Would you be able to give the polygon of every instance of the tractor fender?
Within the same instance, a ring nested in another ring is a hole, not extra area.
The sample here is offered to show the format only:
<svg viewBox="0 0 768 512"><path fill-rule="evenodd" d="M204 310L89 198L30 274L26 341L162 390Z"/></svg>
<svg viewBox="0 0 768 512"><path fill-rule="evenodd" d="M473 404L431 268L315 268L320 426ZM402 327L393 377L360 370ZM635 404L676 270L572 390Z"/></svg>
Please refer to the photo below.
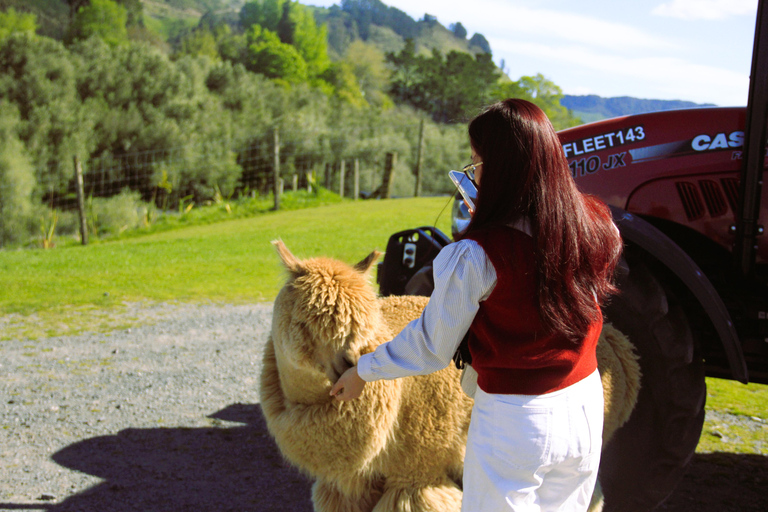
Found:
<svg viewBox="0 0 768 512"><path fill-rule="evenodd" d="M714 325L726 353L733 378L745 384L748 382L748 372L738 336L727 308L713 285L690 256L665 234L647 221L620 208L610 206L613 219L619 230L623 239L643 249L665 266L684 284L697 300Z"/></svg>

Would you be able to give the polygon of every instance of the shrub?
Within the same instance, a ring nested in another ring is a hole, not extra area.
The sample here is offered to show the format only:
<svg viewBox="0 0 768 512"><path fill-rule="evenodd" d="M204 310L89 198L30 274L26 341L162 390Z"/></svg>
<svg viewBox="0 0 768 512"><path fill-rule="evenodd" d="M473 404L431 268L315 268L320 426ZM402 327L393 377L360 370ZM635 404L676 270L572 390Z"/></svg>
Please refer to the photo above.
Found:
<svg viewBox="0 0 768 512"><path fill-rule="evenodd" d="M119 234L126 230L142 226L147 212L151 209L141 201L139 193L125 189L117 195L110 198L89 198L87 203L86 212L89 235L99 237Z"/></svg>

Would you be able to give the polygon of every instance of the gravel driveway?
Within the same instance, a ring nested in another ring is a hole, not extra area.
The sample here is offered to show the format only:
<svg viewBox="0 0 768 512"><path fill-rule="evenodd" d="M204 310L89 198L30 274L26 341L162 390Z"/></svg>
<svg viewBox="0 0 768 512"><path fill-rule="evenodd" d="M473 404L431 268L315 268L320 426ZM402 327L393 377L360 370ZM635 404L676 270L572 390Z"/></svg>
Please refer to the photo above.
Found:
<svg viewBox="0 0 768 512"><path fill-rule="evenodd" d="M140 309L138 316L148 325L106 334L90 334L0 343L0 510L36 510L96 512L125 511L311 511L310 482L283 461L266 429L257 400L261 353L271 323L271 303L245 306L185 305L157 305ZM666 511L768 511L768 458L754 455L714 454L697 456L685 481L662 509Z"/></svg>

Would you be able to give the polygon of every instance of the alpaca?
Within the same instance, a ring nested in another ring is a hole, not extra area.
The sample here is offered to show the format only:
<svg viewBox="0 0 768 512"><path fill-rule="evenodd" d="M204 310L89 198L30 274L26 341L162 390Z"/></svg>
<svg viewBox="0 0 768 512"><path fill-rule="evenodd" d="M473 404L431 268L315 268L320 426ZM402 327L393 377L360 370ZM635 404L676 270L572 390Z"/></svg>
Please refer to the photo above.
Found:
<svg viewBox="0 0 768 512"><path fill-rule="evenodd" d="M329 258L297 259L280 240L273 243L290 276L274 302L272 330L265 348L259 398L268 428L286 460L315 479L311 495L316 512L459 511L462 503L461 475L472 401L460 388L460 372L452 365L431 375L369 382L359 400L339 402L328 395L332 385L346 369L356 364L361 355L372 351L420 315L428 299L414 296L378 298L369 280L371 268L380 254L376 251L354 266ZM604 329L606 368L610 369L603 378L606 391L606 440L630 415L637 393L639 373L625 370L635 361L631 348L619 331ZM602 502L598 495L593 510L599 510Z"/></svg>

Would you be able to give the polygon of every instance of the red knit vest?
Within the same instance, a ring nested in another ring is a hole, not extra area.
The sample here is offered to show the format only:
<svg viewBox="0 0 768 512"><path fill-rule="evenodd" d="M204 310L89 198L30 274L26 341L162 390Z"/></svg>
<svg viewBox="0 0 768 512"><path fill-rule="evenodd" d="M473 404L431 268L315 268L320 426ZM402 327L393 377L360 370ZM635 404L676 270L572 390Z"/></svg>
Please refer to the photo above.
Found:
<svg viewBox="0 0 768 512"><path fill-rule="evenodd" d="M471 234L467 237L477 242L487 254L497 274L497 284L487 300L480 303L480 308L470 328L469 345L473 368L478 372L478 386L487 393L537 395L548 393L568 387L593 373L597 369L596 349L597 341L602 328L602 316L592 324L586 337L577 344L558 334L546 334L541 322L538 307L534 240L528 234L510 227L498 227Z"/></svg>

